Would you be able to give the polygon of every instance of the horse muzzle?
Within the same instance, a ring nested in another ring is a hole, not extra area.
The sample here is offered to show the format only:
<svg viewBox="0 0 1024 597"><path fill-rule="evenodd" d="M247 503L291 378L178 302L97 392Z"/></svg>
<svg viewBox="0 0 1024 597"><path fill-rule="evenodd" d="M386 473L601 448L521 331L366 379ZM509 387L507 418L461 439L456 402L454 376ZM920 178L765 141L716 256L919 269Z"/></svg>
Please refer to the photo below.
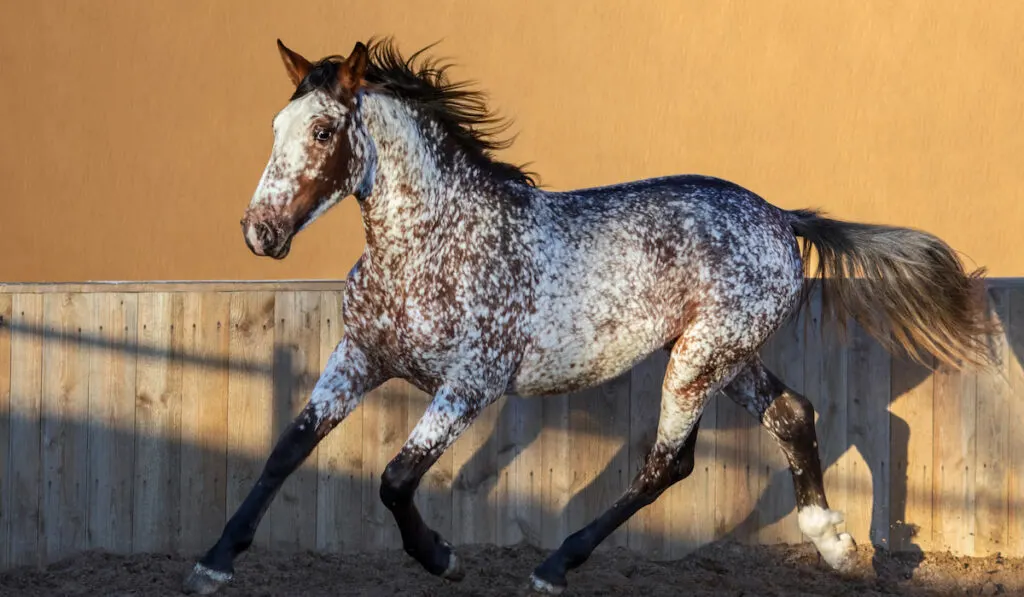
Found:
<svg viewBox="0 0 1024 597"><path fill-rule="evenodd" d="M279 260L285 258L289 252L293 234L273 222L262 219L258 219L247 216L241 222L244 238L247 246L256 256L265 256Z"/></svg>

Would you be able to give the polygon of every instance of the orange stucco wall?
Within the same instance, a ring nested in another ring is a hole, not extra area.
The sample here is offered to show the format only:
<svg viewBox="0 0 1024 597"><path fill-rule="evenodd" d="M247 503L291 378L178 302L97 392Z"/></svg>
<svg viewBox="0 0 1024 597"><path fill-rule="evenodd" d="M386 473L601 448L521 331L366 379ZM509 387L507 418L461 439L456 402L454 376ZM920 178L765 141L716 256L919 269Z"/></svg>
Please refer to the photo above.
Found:
<svg viewBox="0 0 1024 597"><path fill-rule="evenodd" d="M350 199L297 238L289 259L279 262L256 258L245 249L237 223L269 155L271 118L291 92L273 41L278 37L310 58L348 52L355 40L392 33L407 52L442 38L436 51L459 62L456 76L476 79L503 113L515 118L518 140L505 158L530 163L550 188L562 189L672 173L696 172L730 178L784 207L820 206L843 218L919 226L938 233L996 276L1024 276L1024 251L1015 249L1024 218L1024 3L1017 0L789 1L782 0L625 2L552 0L308 1L197 0L142 2L135 0L0 2L0 280L343 278L364 242L356 207Z"/></svg>

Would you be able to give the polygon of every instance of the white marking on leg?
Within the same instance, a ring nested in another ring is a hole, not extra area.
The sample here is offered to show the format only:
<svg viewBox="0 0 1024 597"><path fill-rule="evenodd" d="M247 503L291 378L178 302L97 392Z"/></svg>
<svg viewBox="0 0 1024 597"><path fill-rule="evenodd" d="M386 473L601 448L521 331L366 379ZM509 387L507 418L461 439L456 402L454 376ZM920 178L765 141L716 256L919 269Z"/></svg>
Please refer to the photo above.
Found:
<svg viewBox="0 0 1024 597"><path fill-rule="evenodd" d="M559 587L539 578L535 575L531 574L531 587L534 592L551 595L559 595L564 591L564 587Z"/></svg>
<svg viewBox="0 0 1024 597"><path fill-rule="evenodd" d="M846 571L852 567L856 550L855 542L849 533L837 533L835 525L844 521L841 513L816 506L801 507L798 514L798 522L801 532L812 540L822 557L833 568L840 571Z"/></svg>
<svg viewBox="0 0 1024 597"><path fill-rule="evenodd" d="M225 583L231 580L233 576L231 573L218 571L212 569L205 566L200 563L197 563L194 568L195 573L206 577L219 583Z"/></svg>
<svg viewBox="0 0 1024 597"><path fill-rule="evenodd" d="M446 570L442 573L441 577L447 579L451 578L456 579L461 579L463 571L462 570L461 563L454 550L451 550L449 545L450 552L449 553L449 562Z"/></svg>

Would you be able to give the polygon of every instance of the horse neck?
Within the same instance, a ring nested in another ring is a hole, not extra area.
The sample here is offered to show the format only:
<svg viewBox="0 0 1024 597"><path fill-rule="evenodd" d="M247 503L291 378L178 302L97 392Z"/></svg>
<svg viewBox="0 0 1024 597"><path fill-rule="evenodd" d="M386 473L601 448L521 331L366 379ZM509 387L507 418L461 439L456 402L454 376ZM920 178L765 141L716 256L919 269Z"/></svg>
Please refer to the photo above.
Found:
<svg viewBox="0 0 1024 597"><path fill-rule="evenodd" d="M480 178L471 169L452 166L465 164L447 133L421 110L399 99L383 93L371 93L364 98L363 109L364 121L376 147L376 165L374 169L372 189L360 201L368 254L379 265L391 269L406 268L410 262L446 239L446 225L457 220L467 208L466 204L479 194L472 192L473 183Z"/></svg>

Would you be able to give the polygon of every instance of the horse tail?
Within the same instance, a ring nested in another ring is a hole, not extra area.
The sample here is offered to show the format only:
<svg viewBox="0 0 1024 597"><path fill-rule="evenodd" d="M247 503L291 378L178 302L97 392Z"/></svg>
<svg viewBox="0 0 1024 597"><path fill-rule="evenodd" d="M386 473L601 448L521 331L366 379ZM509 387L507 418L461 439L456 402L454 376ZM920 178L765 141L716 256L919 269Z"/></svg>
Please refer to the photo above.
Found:
<svg viewBox="0 0 1024 597"><path fill-rule="evenodd" d="M983 281L984 268L967 273L951 246L934 235L915 229L838 221L811 210L789 211L793 233L803 239L803 262L810 269L812 250L817 253L817 267L808 286L821 283L823 320L832 318L842 331L849 316L855 320L888 350L903 349L914 360L925 364L925 353L929 353L941 362L958 369L967 364L983 367L995 361L988 339L996 329L987 304Z"/></svg>

